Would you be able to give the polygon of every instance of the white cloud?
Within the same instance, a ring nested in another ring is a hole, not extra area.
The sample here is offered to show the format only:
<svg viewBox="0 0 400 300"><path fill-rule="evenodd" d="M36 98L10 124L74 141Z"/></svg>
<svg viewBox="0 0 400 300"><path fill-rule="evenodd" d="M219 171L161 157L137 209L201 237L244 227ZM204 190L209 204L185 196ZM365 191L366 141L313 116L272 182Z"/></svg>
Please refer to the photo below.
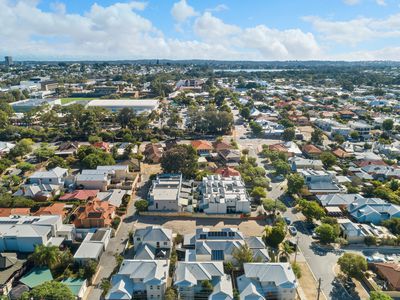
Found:
<svg viewBox="0 0 400 300"><path fill-rule="evenodd" d="M349 44L354 46L362 42L375 39L400 37L400 14L395 14L383 19L377 19L361 17L355 19L344 21L336 21L326 20L319 17L313 16L304 17L303 20L311 23L315 29L320 33L322 38L328 40L338 43L345 44Z"/></svg>
<svg viewBox="0 0 400 300"><path fill-rule="evenodd" d="M356 5L360 3L362 1L360 0L343 0L343 2L347 5Z"/></svg>
<svg viewBox="0 0 400 300"><path fill-rule="evenodd" d="M376 0L376 3L381 6L386 6L387 4L385 0Z"/></svg>
<svg viewBox="0 0 400 300"><path fill-rule="evenodd" d="M279 30L263 25L244 28L232 24L228 24L208 11L196 17L192 25L194 38L187 40L169 38L148 19L140 15L140 11L146 8L146 4L142 2L115 3L108 6L94 4L83 14L69 13L64 4L52 4L52 11L44 11L38 7L38 0L0 0L0 55L12 55L18 59L93 59L91 60L156 58L179 59L261 60L323 59L328 58L312 33L296 29ZM364 28L363 33L349 32L356 40L360 41L382 32L389 36L394 36L400 32L400 14L381 20L361 18L355 23L340 24L341 34L333 35L338 28L337 22L327 21L314 17L309 17L309 21L321 32L333 39L340 39L340 35L344 35L343 42L348 42L350 38L345 25L356 28ZM351 53L345 57L361 58L400 59L400 50L394 47L375 51ZM187 20L188 13L185 18L181 15L180 20Z"/></svg>
<svg viewBox="0 0 400 300"><path fill-rule="evenodd" d="M174 3L172 9L171 8L171 13L174 19L179 23L185 22L186 20L190 18L198 15L198 14L194 9L194 8L189 5L188 5L186 0L181 0L178 2Z"/></svg>
<svg viewBox="0 0 400 300"><path fill-rule="evenodd" d="M226 5L224 4L221 4L217 5L217 6L213 8L207 9L207 11L214 12L218 12L227 10L230 8Z"/></svg>

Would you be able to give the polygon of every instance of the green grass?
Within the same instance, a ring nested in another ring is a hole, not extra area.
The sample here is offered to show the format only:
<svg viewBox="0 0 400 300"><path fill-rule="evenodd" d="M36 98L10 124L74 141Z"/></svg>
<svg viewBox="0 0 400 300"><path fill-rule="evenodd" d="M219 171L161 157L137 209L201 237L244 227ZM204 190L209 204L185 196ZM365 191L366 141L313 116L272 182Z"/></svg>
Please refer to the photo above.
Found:
<svg viewBox="0 0 400 300"><path fill-rule="evenodd" d="M99 99L95 97L93 97L89 98L91 97L85 98L80 97L76 98L61 98L61 104L67 104L71 102L78 101L87 101L95 99Z"/></svg>

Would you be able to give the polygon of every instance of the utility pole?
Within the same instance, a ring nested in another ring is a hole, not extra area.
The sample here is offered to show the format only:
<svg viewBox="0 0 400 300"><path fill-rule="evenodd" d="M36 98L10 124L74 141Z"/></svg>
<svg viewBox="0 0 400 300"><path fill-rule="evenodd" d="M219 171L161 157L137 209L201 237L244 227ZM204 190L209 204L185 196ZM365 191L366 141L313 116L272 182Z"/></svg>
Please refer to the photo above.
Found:
<svg viewBox="0 0 400 300"><path fill-rule="evenodd" d="M321 281L322 281L320 277L318 280L318 287L317 292L318 292L317 296L317 300L321 299L320 298L321 286Z"/></svg>

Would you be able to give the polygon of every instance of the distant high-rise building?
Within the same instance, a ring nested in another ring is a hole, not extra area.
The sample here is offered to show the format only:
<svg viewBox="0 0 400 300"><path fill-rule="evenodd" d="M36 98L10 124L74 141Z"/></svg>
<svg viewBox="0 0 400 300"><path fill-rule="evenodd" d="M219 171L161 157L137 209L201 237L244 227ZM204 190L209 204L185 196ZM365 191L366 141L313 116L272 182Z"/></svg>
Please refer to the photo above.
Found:
<svg viewBox="0 0 400 300"><path fill-rule="evenodd" d="M12 56L5 56L5 64L6 66L10 66L13 65L13 61Z"/></svg>

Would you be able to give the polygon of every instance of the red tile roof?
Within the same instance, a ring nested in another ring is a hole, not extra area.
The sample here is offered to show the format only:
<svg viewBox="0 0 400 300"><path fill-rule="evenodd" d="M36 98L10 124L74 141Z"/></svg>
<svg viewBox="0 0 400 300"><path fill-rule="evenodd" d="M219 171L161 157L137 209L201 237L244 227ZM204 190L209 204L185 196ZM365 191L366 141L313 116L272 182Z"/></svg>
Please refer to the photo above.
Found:
<svg viewBox="0 0 400 300"><path fill-rule="evenodd" d="M400 264L396 263L375 263L374 265L382 277L386 277L385 278L394 289L399 290L400 290Z"/></svg>
<svg viewBox="0 0 400 300"><path fill-rule="evenodd" d="M321 154L322 152L322 150L321 150L315 146L311 144L306 144L303 148L303 152L311 154Z"/></svg>
<svg viewBox="0 0 400 300"><path fill-rule="evenodd" d="M371 165L382 166L386 166L387 164L382 160L360 160L355 162L355 164L359 167L363 167Z"/></svg>
<svg viewBox="0 0 400 300"><path fill-rule="evenodd" d="M91 198L96 197L96 196L99 191L100 190L76 190L70 193L67 193L60 197L59 200L68 201L77 200L82 201L86 201Z"/></svg>
<svg viewBox="0 0 400 300"><path fill-rule="evenodd" d="M8 217L11 215L30 215L30 208L0 208L0 217Z"/></svg>
<svg viewBox="0 0 400 300"><path fill-rule="evenodd" d="M240 172L230 167L226 167L224 168L220 168L216 170L215 169L215 173L220 175L224 177L236 176L240 176Z"/></svg>
<svg viewBox="0 0 400 300"><path fill-rule="evenodd" d="M192 147L196 150L211 150L213 149L212 145L208 141L200 140L194 140L196 141L191 141L191 143Z"/></svg>
<svg viewBox="0 0 400 300"><path fill-rule="evenodd" d="M35 216L46 215L60 215L63 217L64 217L66 213L64 209L65 208L65 204L63 203L54 203L51 205L46 207L42 207L34 214Z"/></svg>

